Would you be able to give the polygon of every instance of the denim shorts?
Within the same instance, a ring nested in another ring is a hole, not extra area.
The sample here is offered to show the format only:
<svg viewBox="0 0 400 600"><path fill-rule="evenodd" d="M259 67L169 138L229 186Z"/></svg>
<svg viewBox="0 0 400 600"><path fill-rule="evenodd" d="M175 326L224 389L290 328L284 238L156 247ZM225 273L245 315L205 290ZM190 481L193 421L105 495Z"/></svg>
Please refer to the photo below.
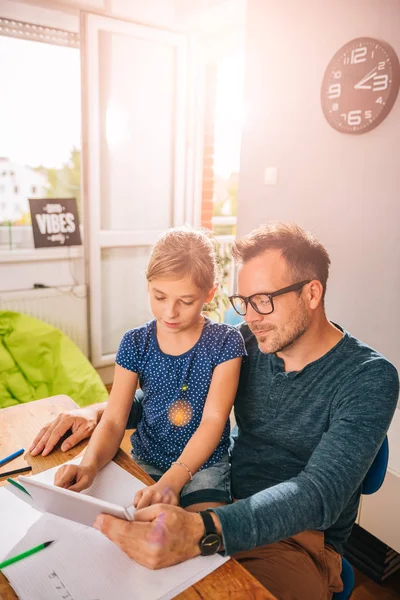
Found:
<svg viewBox="0 0 400 600"><path fill-rule="evenodd" d="M208 502L212 502L231 503L230 466L228 454L226 454L220 460L209 467L196 472L193 476L192 481L185 485L181 491L180 498L180 505L185 508L194 504ZM144 461L136 456L132 449L131 456L136 463L149 475L157 482L164 473L164 471Z"/></svg>

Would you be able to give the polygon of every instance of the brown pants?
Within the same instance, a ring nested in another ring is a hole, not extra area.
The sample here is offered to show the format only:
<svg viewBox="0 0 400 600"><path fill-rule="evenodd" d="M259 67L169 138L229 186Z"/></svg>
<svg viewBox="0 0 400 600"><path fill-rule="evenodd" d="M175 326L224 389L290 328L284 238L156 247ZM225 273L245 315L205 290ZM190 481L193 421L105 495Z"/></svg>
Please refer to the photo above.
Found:
<svg viewBox="0 0 400 600"><path fill-rule="evenodd" d="M268 589L279 600L330 600L334 592L342 591L341 570L341 556L332 548L324 544L324 533L315 531L306 531L285 540L234 555L234 558Z"/></svg>

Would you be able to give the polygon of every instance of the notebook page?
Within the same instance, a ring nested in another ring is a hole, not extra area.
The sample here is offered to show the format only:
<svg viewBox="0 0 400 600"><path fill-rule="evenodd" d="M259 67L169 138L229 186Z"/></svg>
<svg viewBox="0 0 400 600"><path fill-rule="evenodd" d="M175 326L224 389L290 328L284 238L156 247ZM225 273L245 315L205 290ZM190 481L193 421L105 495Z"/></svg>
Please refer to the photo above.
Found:
<svg viewBox="0 0 400 600"><path fill-rule="evenodd" d="M42 513L33 508L30 504L21 499L12 491L7 488L11 488L11 484L0 488L0 562L4 560L7 555L35 522L41 518ZM24 495L24 493L17 490L19 494Z"/></svg>
<svg viewBox="0 0 400 600"><path fill-rule="evenodd" d="M113 597L122 600L169 600L228 560L217 555L209 557L198 557L184 563L156 571L150 570L137 564L99 532L91 528L85 528L78 533L66 535L56 543L38 553L5 568L4 573L10 581L20 600L108 600Z"/></svg>
<svg viewBox="0 0 400 600"><path fill-rule="evenodd" d="M132 505L134 497L137 491L147 486L115 463L111 461L98 473L92 486L80 493L82 493L125 507ZM34 479L48 483L54 484L54 477L59 467L58 466L33 476ZM77 458L64 464L79 464L82 458Z"/></svg>
<svg viewBox="0 0 400 600"><path fill-rule="evenodd" d="M127 507L133 504L134 497L137 491L147 486L134 476L130 474L114 462L110 462L98 473L92 486L83 492L93 496L121 506Z"/></svg>
<svg viewBox="0 0 400 600"><path fill-rule="evenodd" d="M4 558L9 558L47 541L57 541L72 534L77 534L88 527L82 524L48 513L39 513L39 518L25 531L25 535L21 536L17 543L16 542Z"/></svg>

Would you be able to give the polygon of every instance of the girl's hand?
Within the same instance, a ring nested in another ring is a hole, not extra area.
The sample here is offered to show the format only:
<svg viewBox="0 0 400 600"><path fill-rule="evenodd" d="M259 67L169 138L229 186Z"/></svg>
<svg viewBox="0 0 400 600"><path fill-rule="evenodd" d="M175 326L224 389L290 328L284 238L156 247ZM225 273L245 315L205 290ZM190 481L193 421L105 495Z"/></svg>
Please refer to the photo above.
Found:
<svg viewBox="0 0 400 600"><path fill-rule="evenodd" d="M179 495L175 490L168 486L160 480L160 481L148 487L138 491L135 496L133 504L134 504L135 508L140 509L154 504L161 503L175 505L179 505Z"/></svg>
<svg viewBox="0 0 400 600"><path fill-rule="evenodd" d="M56 473L54 480L54 484L63 488L78 492L91 486L95 478L97 472L95 468L91 466L69 465L64 465Z"/></svg>

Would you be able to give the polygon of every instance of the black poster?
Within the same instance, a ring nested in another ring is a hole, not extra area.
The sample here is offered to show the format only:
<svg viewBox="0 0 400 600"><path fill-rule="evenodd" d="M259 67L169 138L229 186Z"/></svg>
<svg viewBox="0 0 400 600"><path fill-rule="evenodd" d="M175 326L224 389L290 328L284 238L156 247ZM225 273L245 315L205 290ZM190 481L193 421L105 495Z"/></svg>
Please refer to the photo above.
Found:
<svg viewBox="0 0 400 600"><path fill-rule="evenodd" d="M51 199L47 198L42 198L38 199L29 199L30 208L35 248L46 247L82 245L79 225L79 221L76 198Z"/></svg>

